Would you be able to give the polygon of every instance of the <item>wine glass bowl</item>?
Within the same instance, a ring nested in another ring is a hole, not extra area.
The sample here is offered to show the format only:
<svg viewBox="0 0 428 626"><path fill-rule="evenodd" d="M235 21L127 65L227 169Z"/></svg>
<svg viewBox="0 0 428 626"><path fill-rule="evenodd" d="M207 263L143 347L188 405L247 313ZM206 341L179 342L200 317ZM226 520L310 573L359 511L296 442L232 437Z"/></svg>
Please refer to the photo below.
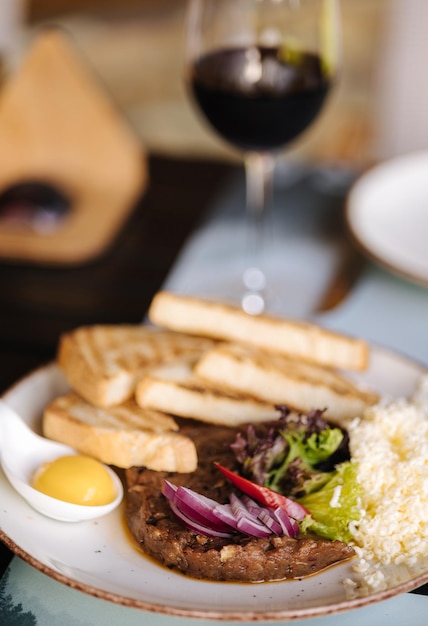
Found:
<svg viewBox="0 0 428 626"><path fill-rule="evenodd" d="M300 136L312 123L321 111L337 74L340 48L339 31L338 0L189 0L187 43L187 83L194 102L214 131L242 154L246 171L246 186L249 229L248 249L255 259L263 247L263 224L271 190L275 159L278 152ZM251 313L260 313L266 307L265 294L269 282L260 263L250 263L243 275L243 295L241 301L244 309Z"/></svg>
<svg viewBox="0 0 428 626"><path fill-rule="evenodd" d="M288 51L273 47L254 47L246 49L232 49L210 52L195 63L191 80L192 91L199 106L217 133L244 152L264 152L277 149L290 142L310 125L321 109L330 86L330 81L322 72L320 59L315 54L301 53L298 66L287 61Z"/></svg>

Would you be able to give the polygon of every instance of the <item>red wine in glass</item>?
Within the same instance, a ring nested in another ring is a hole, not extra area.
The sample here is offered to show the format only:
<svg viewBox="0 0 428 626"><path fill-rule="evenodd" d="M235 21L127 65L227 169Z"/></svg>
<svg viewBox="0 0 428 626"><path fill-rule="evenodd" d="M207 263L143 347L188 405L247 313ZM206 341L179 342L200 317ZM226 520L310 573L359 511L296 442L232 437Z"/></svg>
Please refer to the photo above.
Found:
<svg viewBox="0 0 428 626"><path fill-rule="evenodd" d="M312 53L287 54L287 50L271 47L221 49L208 53L196 60L190 71L190 87L199 107L216 131L226 140L245 152L271 151L289 143L304 131L313 121L321 110L331 85L329 78L323 72L320 56ZM251 81L251 71L258 77L257 81Z"/></svg>

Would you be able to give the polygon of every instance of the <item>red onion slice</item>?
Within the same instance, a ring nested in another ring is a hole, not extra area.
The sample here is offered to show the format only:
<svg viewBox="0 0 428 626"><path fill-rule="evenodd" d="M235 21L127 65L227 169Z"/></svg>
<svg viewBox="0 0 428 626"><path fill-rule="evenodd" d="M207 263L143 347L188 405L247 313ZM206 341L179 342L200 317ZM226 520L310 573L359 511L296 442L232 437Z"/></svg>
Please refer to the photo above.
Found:
<svg viewBox="0 0 428 626"><path fill-rule="evenodd" d="M244 493L240 498L243 503L249 512L249 513L255 517L259 516L258 515L264 508L254 500Z"/></svg>
<svg viewBox="0 0 428 626"><path fill-rule="evenodd" d="M215 513L218 518L235 530L239 532L238 521L236 517L233 512L230 504L218 504L215 509Z"/></svg>
<svg viewBox="0 0 428 626"><path fill-rule="evenodd" d="M273 535L295 537L300 533L298 523L287 515L282 507L273 508L259 504L243 493L241 497L231 492L229 504L222 504L215 501L186 487L175 485L164 479L162 491L169 501L173 512L189 529L200 534L211 537L231 538L237 532L250 536L262 538Z"/></svg>
<svg viewBox="0 0 428 626"><path fill-rule="evenodd" d="M231 529L229 525L225 524L215 513L215 509L218 505L217 502L186 487L174 485L168 481L164 479L163 489L163 493L168 499L186 518L191 520L196 524L207 528L214 531L229 533Z"/></svg>
<svg viewBox="0 0 428 626"><path fill-rule="evenodd" d="M280 507L273 510L273 514L281 526L283 535L294 538L299 535L300 529L298 523L294 519L289 517L285 511Z"/></svg>
<svg viewBox="0 0 428 626"><path fill-rule="evenodd" d="M201 494L195 492L187 488L179 486L177 490L174 502L187 516L193 519L197 522L208 526L214 530L225 532L230 532L230 526L216 515L217 502Z"/></svg>
<svg viewBox="0 0 428 626"><path fill-rule="evenodd" d="M270 530L274 535L280 536L284 534L282 526L277 519L273 515L273 511L266 509L261 509L258 515L258 517Z"/></svg>
<svg viewBox="0 0 428 626"><path fill-rule="evenodd" d="M237 527L242 533L257 537L269 537L272 533L270 529L262 522L250 514L243 503L233 492L230 497L231 508L233 513L237 520Z"/></svg>
<svg viewBox="0 0 428 626"><path fill-rule="evenodd" d="M202 535L211 537L230 538L233 536L232 533L221 532L208 527L204 525L199 524L185 515L174 502L170 501L170 505L172 510L177 517L186 525L186 527L195 532Z"/></svg>
<svg viewBox="0 0 428 626"><path fill-rule="evenodd" d="M173 501L175 497L178 487L172 483L164 479L162 487L162 492L168 500Z"/></svg>

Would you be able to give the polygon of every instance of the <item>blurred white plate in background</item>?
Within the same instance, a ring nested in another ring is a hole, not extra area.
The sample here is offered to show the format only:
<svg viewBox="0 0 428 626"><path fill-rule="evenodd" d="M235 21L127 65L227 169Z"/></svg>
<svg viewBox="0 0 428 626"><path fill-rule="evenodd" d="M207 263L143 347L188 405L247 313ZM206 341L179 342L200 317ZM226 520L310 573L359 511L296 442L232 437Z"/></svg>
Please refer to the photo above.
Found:
<svg viewBox="0 0 428 626"><path fill-rule="evenodd" d="M346 216L349 229L356 242L368 256L391 271L420 284L428 286L428 152L419 152L394 159L383 163L370 170L355 183L348 196Z"/></svg>

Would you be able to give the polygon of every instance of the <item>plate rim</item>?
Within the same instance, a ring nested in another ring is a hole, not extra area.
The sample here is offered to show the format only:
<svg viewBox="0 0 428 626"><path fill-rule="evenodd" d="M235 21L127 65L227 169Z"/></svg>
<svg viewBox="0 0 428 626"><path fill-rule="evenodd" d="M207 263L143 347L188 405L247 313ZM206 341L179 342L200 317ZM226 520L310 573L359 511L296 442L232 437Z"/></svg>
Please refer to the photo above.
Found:
<svg viewBox="0 0 428 626"><path fill-rule="evenodd" d="M120 606L142 610L152 613L176 617L222 621L245 622L274 621L289 621L297 619L314 618L348 611L368 606L413 590L428 582L428 570L409 580L384 590L368 595L320 606L311 606L304 608L264 610L258 611L253 609L249 611L233 610L222 611L209 609L197 609L151 602L112 592L78 580L59 572L43 563L26 550L22 548L0 527L0 539L13 553L35 569L67 587L84 593L90 596L110 602ZM48 374L50 369L54 373L58 372L59 368L53 361L31 371L11 385L0 397L5 400L23 384L28 380L44 373ZM372 348L378 352L397 358L420 370L421 374L428 371L426 365L399 352L371 343ZM2 472L2 479L7 480Z"/></svg>
<svg viewBox="0 0 428 626"><path fill-rule="evenodd" d="M417 273L412 272L402 268L400 264L395 264L385 259L383 255L375 250L361 235L355 225L355 214L357 210L356 205L354 202L356 194L360 191L362 186L365 185L380 174L384 174L387 170L395 168L401 163L409 167L410 164L426 161L428 166L428 151L424 150L407 154L385 161L379 163L371 167L356 180L350 188L346 197L344 210L346 230L352 242L359 251L369 259L390 272L395 275L405 279L414 284L424 287L428 287L428 275L426 278Z"/></svg>

